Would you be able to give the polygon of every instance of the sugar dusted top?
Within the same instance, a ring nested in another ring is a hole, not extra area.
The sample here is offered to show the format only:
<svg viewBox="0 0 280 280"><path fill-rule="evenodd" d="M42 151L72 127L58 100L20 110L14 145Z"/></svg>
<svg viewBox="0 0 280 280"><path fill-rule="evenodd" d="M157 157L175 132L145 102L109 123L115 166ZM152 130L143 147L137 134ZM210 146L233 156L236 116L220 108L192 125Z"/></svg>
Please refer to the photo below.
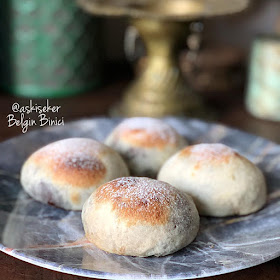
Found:
<svg viewBox="0 0 280 280"><path fill-rule="evenodd" d="M180 156L187 157L192 157L195 161L204 162L214 161L219 162L223 161L224 162L228 162L231 157L237 155L238 155L234 150L227 146L219 143L216 143L212 144L199 144L187 147L180 152Z"/></svg>
<svg viewBox="0 0 280 280"><path fill-rule="evenodd" d="M106 169L100 157L101 153L108 149L106 146L94 140L85 138L69 138L52 143L42 148L36 152L30 157L35 164L40 168L43 168L52 178L52 180L60 184L70 184L79 187L89 187L101 180L106 173Z"/></svg>
<svg viewBox="0 0 280 280"><path fill-rule="evenodd" d="M136 224L138 220L150 224L164 224L168 222L170 210L173 207L184 202L185 197L175 188L164 182L142 177L124 177L109 182L98 188L94 195L97 207L101 203L105 203L107 202L111 204L113 211L115 211L119 217L125 220L129 226Z"/></svg>
<svg viewBox="0 0 280 280"><path fill-rule="evenodd" d="M40 152L44 152L51 156L55 158L58 158L62 156L64 157L66 153L75 153L76 155L81 154L96 154L100 152L105 149L104 145L92 139L86 138L68 138L51 143L37 151Z"/></svg>
<svg viewBox="0 0 280 280"><path fill-rule="evenodd" d="M148 147L162 147L167 144L176 145L180 139L180 135L172 127L161 120L152 118L142 117L137 117L135 118L131 118L124 121L116 128L116 135L129 142L137 146Z"/></svg>

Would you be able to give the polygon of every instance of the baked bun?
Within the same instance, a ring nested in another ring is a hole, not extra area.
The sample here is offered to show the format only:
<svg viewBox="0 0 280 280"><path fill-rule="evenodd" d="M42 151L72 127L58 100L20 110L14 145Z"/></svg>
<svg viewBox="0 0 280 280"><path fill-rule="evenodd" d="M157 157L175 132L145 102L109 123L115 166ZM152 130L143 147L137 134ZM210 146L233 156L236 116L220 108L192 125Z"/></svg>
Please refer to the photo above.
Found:
<svg viewBox="0 0 280 280"><path fill-rule="evenodd" d="M86 236L88 240L104 251L121 255L126 255L144 257L155 255L156 256L162 256L170 254L177 251L186 246L193 241L197 234L199 227L199 215L191 197L187 195L166 183L143 177L128 177L114 180L99 187L89 198L84 205L82 213L82 219Z"/></svg>
<svg viewBox="0 0 280 280"><path fill-rule="evenodd" d="M81 210L85 201L95 189L106 182L116 178L129 175L126 165L120 156L110 148L92 139L78 138L70 138L52 143L38 150L29 157L24 164L21 171L21 184L27 193L36 200L47 203L69 210Z"/></svg>
<svg viewBox="0 0 280 280"><path fill-rule="evenodd" d="M160 120L151 118L139 117L135 118L132 118L125 120L115 128L111 134L106 139L105 143L120 153L125 160L130 170L131 175L140 176L145 176L155 178L162 164L172 155L187 145L187 141L174 130L171 126Z"/></svg>
<svg viewBox="0 0 280 280"><path fill-rule="evenodd" d="M190 146L177 153L166 162L159 172L158 179L169 183L192 196L201 215L221 217L233 215L244 215L252 213L263 207L266 201L266 186L264 177L260 169L251 162L228 147L222 144L200 144L198 145Z"/></svg>

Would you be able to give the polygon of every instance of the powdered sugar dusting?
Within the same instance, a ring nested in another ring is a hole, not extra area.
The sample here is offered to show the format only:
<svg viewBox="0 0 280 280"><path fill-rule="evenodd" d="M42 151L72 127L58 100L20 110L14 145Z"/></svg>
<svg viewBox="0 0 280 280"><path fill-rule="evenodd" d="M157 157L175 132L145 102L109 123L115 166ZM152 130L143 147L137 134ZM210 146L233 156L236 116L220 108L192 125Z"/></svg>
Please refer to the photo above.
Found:
<svg viewBox="0 0 280 280"><path fill-rule="evenodd" d="M202 161L205 160L213 160L217 159L228 158L236 154L234 150L227 146L219 143L214 143L216 144L201 144L190 146L187 148L185 150L189 149L190 155L195 156L196 160ZM183 152L184 153L184 149Z"/></svg>
<svg viewBox="0 0 280 280"><path fill-rule="evenodd" d="M98 171L99 170L104 169L104 167L102 163L95 157L85 154L76 154L73 158L71 155L67 155L67 157L65 157L64 162L65 167L72 168L90 170L94 170Z"/></svg>
<svg viewBox="0 0 280 280"><path fill-rule="evenodd" d="M149 135L162 141L174 144L178 141L179 135L176 131L176 130L166 123L158 119L151 118L145 117L134 117L136 118L131 118L124 121L119 125L117 129L120 133L124 132L128 130L135 131L145 131L145 133ZM140 135L139 133L138 138L142 137L141 133ZM137 138L137 135L133 136Z"/></svg>
<svg viewBox="0 0 280 280"><path fill-rule="evenodd" d="M69 139L65 139L54 142L40 149L40 151L48 152L53 154L53 156L58 156L65 153L74 151L78 152L91 153L89 154L96 153L97 153L103 150L107 146L105 146L101 143L92 139L86 138L67 138Z"/></svg>
<svg viewBox="0 0 280 280"><path fill-rule="evenodd" d="M63 163L65 167L71 168L91 170L99 170L104 168L102 164L99 159L99 155L102 151L106 149L106 146L96 141L91 139L81 138L69 138L52 143L44 147L38 151L38 153L47 157L55 163L61 164Z"/></svg>
<svg viewBox="0 0 280 280"><path fill-rule="evenodd" d="M122 202L119 207L125 206L127 202L128 203L134 203L140 201L144 202L149 205L151 203L156 200L164 204L170 203L170 195L176 193L170 189L166 183L165 183L147 178L133 177L124 177L112 181L108 183L101 188L99 193L100 195L99 199L102 199L102 194L106 193L106 197L114 200L115 199L122 198Z"/></svg>
<svg viewBox="0 0 280 280"><path fill-rule="evenodd" d="M170 208L174 206L180 199L180 193L174 188L166 183L151 179L142 177L124 177L112 181L100 187L95 194L95 198L97 202L110 202L112 205L114 210L117 211L118 215L129 220L133 224L140 220L156 224L166 223L168 219Z"/></svg>

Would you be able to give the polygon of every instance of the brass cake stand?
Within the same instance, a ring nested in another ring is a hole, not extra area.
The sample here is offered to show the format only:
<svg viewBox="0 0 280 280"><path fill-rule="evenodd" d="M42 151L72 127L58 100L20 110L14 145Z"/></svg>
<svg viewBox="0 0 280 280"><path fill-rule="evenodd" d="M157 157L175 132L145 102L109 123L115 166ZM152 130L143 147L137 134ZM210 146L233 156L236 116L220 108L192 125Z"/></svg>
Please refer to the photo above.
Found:
<svg viewBox="0 0 280 280"><path fill-rule="evenodd" d="M146 116L159 117L167 115L181 115L185 114L192 115L201 108L202 103L198 96L193 93L182 76L178 63L178 55L177 48L180 42L186 38L188 31L188 22L199 19L214 16L236 13L245 9L249 4L249 0L77 0L81 7L88 12L96 15L113 16L126 16L130 18L132 23L137 29L145 43L147 52L147 58L145 68L141 74L132 82L125 92L122 100L118 108L119 114L126 116Z"/></svg>

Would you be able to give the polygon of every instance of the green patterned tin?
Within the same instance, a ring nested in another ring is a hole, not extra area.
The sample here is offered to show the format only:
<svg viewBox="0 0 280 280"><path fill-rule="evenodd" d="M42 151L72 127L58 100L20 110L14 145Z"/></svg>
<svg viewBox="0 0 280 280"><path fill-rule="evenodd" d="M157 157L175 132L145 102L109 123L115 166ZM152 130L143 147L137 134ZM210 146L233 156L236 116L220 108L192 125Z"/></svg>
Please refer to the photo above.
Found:
<svg viewBox="0 0 280 280"><path fill-rule="evenodd" d="M254 116L265 119L280 121L280 37L276 37L262 36L255 40L252 51L251 56L249 79L246 100L246 104L248 111L252 113Z"/></svg>
<svg viewBox="0 0 280 280"><path fill-rule="evenodd" d="M2 89L16 95L28 97L39 97L46 98L68 96L92 89L99 85L101 81L102 53L101 38L101 20L84 13L76 4L75 0L51 0L47 1L29 0L7 0L1 2L0 17L0 85Z"/></svg>

